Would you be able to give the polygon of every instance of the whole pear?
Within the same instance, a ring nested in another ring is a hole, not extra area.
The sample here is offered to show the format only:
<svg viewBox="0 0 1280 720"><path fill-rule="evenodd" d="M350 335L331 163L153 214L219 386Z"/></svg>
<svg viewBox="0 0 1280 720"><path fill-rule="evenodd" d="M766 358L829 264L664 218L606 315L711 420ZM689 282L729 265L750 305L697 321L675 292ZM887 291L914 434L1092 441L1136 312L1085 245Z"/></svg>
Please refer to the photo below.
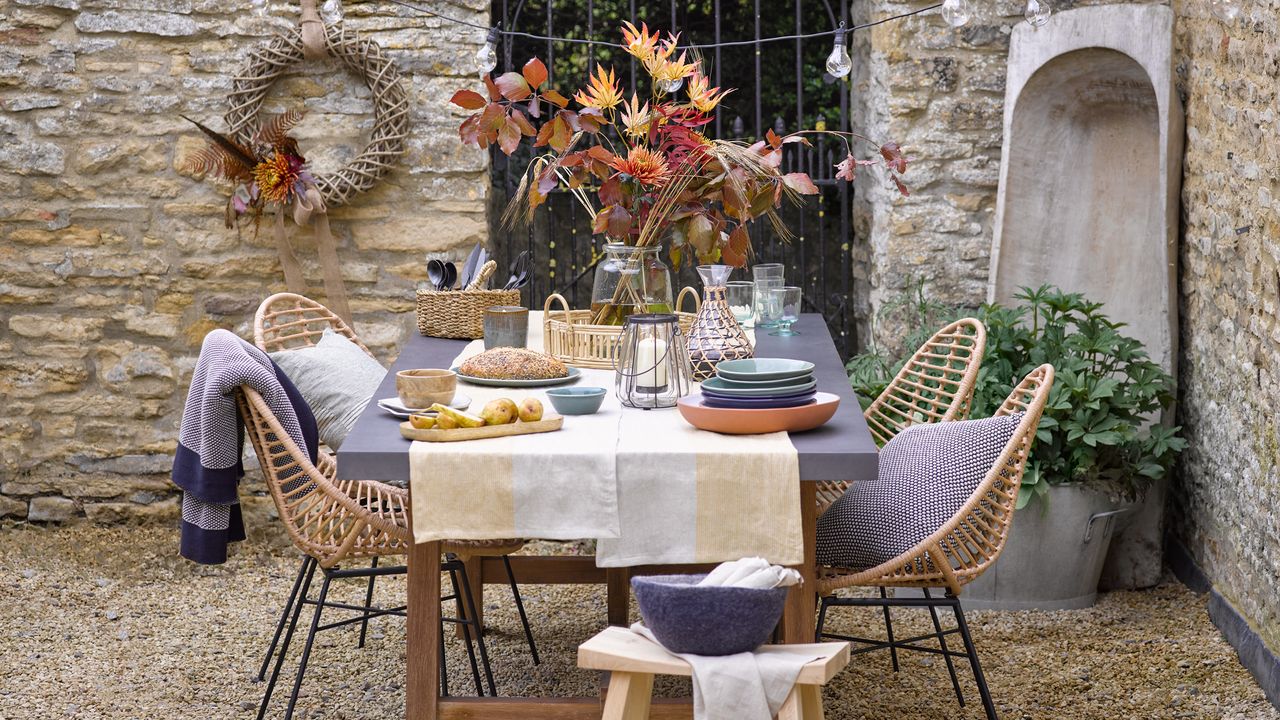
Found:
<svg viewBox="0 0 1280 720"><path fill-rule="evenodd" d="M519 406L518 415L520 421L527 422L534 422L542 419L544 410L541 401L533 397L528 397L523 400Z"/></svg>

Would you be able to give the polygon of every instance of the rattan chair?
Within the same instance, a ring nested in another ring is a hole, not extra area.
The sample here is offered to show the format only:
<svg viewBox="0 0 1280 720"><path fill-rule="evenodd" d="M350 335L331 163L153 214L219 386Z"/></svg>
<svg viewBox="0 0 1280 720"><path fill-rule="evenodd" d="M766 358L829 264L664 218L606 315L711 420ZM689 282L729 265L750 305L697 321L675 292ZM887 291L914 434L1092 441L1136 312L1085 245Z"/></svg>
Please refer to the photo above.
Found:
<svg viewBox="0 0 1280 720"><path fill-rule="evenodd" d="M317 565L327 573L320 595L325 595L330 577L368 577L358 647L364 647L369 619L387 613L371 606L376 577L404 572L402 567L378 568L379 557L405 554L412 541L407 532L407 493L404 489L367 481L342 481L339 488L359 506L373 513L366 528L376 528L387 536L373 546L357 542L348 548L333 544L330 538L309 546L308 534L290 529L290 537L305 554L257 678L265 679L267 668L284 634L284 647L280 649L276 668L261 707L265 710L292 632L289 618L295 625L302 604L311 604L306 595ZM266 353L314 347L327 327L350 340L372 357L368 348L341 318L318 302L294 293L278 293L263 300L254 316L254 343ZM523 548L522 540L497 541L455 541L444 544L443 550L450 558L441 569L450 573L454 593L441 601L456 600L459 619L450 620L462 626L478 694L483 694L471 640L471 622L466 619L476 617L465 568L454 557L502 556L522 627L534 664L541 662L508 554ZM285 515L272 476L281 472L271 464L278 462L285 446L254 445L283 519ZM496 694L481 628L476 622L475 633L490 693ZM339 559L371 558L370 569L332 571ZM314 469L332 480L336 469L332 456L319 452ZM241 404L247 427L253 428L265 407L256 408L250 401ZM312 529L336 532L332 517L312 514ZM447 695L447 673L441 673L442 693ZM278 454L270 459L262 454L264 447ZM306 462L304 457L294 459L300 468ZM305 658L297 679L300 684L305 666ZM315 612L318 619L323 604L323 599ZM354 607L333 604L348 610Z"/></svg>
<svg viewBox="0 0 1280 720"><path fill-rule="evenodd" d="M977 376L985 350L986 331L981 321L966 317L943 327L925 342L904 365L890 383L863 413L876 445L882 446L903 429L915 424L948 421L967 417ZM823 512L848 489L849 482L821 482L817 489L818 513Z"/></svg>
<svg viewBox="0 0 1280 720"><path fill-rule="evenodd" d="M963 586L977 578L996 561L1007 541L1020 486L1036 432L1054 380L1054 368L1046 363L1027 375L1003 403L995 415L1024 414L1007 445L966 503L946 524L907 552L879 566L863 569L819 566L817 590L822 602L817 625L817 638L843 639L867 644L855 653L887 648L917 650L943 655L961 706L964 702L951 658L964 656L971 665L988 719L997 717L959 600ZM930 610L935 633L895 641L891 631L887 642L825 633L823 629L829 607L837 606L859 606L884 607L925 607ZM835 597L837 590L854 587L882 588L881 597ZM883 588L922 588L924 597L886 598ZM955 615L957 628L943 631L935 609L949 606ZM965 646L965 653L948 650L945 635L959 633ZM937 639L940 649L917 644L929 638ZM945 598L930 595L929 588L945 588Z"/></svg>
<svg viewBox="0 0 1280 720"><path fill-rule="evenodd" d="M263 719L304 605L316 606L285 715L291 719L317 632L388 615L404 615L405 607L373 608L367 595L364 606L328 601L331 580L404 574L405 566L340 568L343 562L404 555L414 541L408 527L408 490L370 481L336 480L336 465L329 455L320 454L314 465L291 439L256 390L243 386L237 400L251 441L266 476L268 489L291 541L307 555L294 588L298 591L287 614L289 619L285 630L257 717ZM441 549L450 558L441 568L450 574L454 592L440 600L456 602L459 617L447 620L462 627L478 695L484 692L472 642L478 647L491 695L496 694L485 641L479 630L464 562L458 557L475 556L505 556L522 548L523 542L516 540L444 542ZM323 625L319 624L325 608L358 612L355 617ZM319 596L313 601L307 595L316 569L323 573ZM442 672L442 694L448 695L447 672Z"/></svg>

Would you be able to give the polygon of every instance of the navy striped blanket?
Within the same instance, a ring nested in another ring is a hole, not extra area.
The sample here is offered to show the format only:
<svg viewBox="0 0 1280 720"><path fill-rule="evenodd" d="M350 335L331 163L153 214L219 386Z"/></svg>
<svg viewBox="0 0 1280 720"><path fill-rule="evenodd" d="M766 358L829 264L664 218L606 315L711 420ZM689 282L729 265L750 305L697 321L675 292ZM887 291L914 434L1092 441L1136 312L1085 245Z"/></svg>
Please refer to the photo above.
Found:
<svg viewBox="0 0 1280 720"><path fill-rule="evenodd" d="M238 497L238 484L244 473L242 462L244 427L235 400L235 391L244 384L258 392L296 445L304 449L314 463L318 446L317 425L311 410L292 383L266 354L225 329L211 331L204 339L185 404L172 476L173 482L183 490L180 554L202 565L226 562L228 544L246 538Z"/></svg>

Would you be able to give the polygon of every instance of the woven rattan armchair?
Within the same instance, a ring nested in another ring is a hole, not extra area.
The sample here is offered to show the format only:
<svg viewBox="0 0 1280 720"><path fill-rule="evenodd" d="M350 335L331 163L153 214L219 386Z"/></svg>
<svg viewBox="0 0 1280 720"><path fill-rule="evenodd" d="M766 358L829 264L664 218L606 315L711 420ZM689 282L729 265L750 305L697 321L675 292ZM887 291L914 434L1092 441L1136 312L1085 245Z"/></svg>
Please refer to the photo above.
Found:
<svg viewBox="0 0 1280 720"><path fill-rule="evenodd" d="M882 446L902 430L914 424L948 421L967 418L977 377L985 350L986 330L981 322L970 317L951 323L939 330L924 343L903 366L890 383L863 413L876 444ZM817 489L818 515L824 511L847 490L849 483L845 481L819 482Z"/></svg>
<svg viewBox="0 0 1280 720"><path fill-rule="evenodd" d="M868 644L861 651L889 648L896 654L897 649L921 650L938 653L937 649L923 648L915 643L932 637L938 640L959 699L963 702L951 657L966 657L971 664L988 718L995 718L995 711L958 598L964 585L976 579L996 561L1007 542L1023 474L1054 379L1054 368L1046 363L1027 375L999 407L996 416L1024 414L998 459L960 510L942 527L902 555L876 567L860 569L821 566L817 569L818 591L822 604L818 620L818 638L839 638ZM829 606L882 606L887 619L889 606L926 606L931 612L936 633L894 641L891 626L887 642L840 636L822 632ZM881 597L836 598L836 590L854 587L881 588ZM951 607L956 617L958 628L943 632L935 609L939 606ZM883 588L922 588L924 597L886 598ZM965 654L948 650L944 636L957 632L962 636L966 650ZM929 588L944 588L945 598L930 596Z"/></svg>
<svg viewBox="0 0 1280 720"><path fill-rule="evenodd" d="M371 606L376 577L404 573L404 565L378 568L379 558L406 554L413 542L408 523L408 490L378 482L336 479L336 463L332 455L320 451L315 464L293 443L258 394L246 386L238 398L242 416L267 481L268 488L291 540L305 555L258 676L263 681L272 656L278 658L258 714L263 718L303 603L317 606L286 717L291 716L316 630L330 580L339 577L368 578L364 607L329 604L333 607L361 611L359 645L364 645L369 619L387 614L402 614L403 608L383 610ZM533 662L540 662L520 593L507 556L523 548L523 540L510 539L442 542L442 551L452 559L441 566L453 582L453 595L441 599L456 601L459 625L470 657L477 694L483 692L471 638L474 631L490 694L497 694L479 621L479 614L466 572L464 559L491 556L502 557ZM340 317L314 300L292 293L278 293L263 300L254 316L254 344L266 353L314 347L327 327L350 340L372 357L370 350ZM305 599L317 566L324 574L319 601ZM338 565L359 559L371 560L371 567L341 571ZM447 673L441 673L442 694L448 695ZM285 640L276 656L283 632Z"/></svg>
<svg viewBox="0 0 1280 720"><path fill-rule="evenodd" d="M372 357L373 355L356 334L341 318L322 304L298 294L285 292L272 295L265 299L256 310L254 321L254 344L265 352L273 352L314 346L322 335L325 328L330 328L350 340Z"/></svg>

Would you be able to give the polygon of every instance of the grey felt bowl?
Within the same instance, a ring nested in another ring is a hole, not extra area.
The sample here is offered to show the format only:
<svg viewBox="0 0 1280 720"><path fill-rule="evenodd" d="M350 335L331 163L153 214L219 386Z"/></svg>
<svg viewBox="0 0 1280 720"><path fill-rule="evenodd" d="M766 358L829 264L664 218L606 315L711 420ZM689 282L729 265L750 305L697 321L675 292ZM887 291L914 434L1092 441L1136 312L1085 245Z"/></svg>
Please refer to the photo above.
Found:
<svg viewBox="0 0 1280 720"><path fill-rule="evenodd" d="M664 647L672 652L717 656L753 651L768 639L781 616L787 593L787 588L760 589L716 586L700 587L695 585L705 574L690 575L636 576L631 582L644 623Z"/></svg>

